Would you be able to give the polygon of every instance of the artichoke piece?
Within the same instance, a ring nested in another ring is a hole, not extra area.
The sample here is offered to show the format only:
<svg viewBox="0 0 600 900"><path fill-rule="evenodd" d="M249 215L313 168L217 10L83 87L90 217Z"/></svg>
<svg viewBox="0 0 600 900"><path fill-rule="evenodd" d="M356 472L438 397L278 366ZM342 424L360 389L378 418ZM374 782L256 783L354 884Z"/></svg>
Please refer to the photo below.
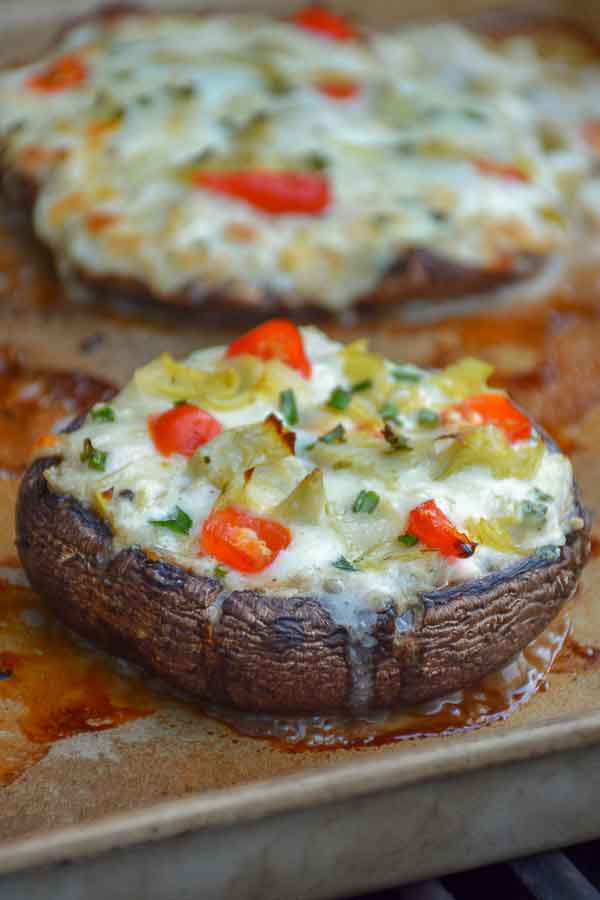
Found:
<svg viewBox="0 0 600 900"><path fill-rule="evenodd" d="M373 402L377 405L385 401L392 387L392 381L385 358L380 354L369 352L367 340L358 340L346 346L341 352L345 373L351 384L360 383L366 381L372 382L372 394Z"/></svg>
<svg viewBox="0 0 600 900"><path fill-rule="evenodd" d="M402 472L415 463L415 452L407 450L401 453L390 452L387 445L380 435L353 432L348 434L348 441L344 443L325 443L321 441L316 442L310 451L311 458L319 465L337 469L350 469L371 478L375 472L377 478L387 485L394 485Z"/></svg>
<svg viewBox="0 0 600 900"><path fill-rule="evenodd" d="M322 518L325 507L326 498L322 471L316 467L308 474L302 480L287 497L284 501L277 506L273 511L274 516L284 521L298 522L308 524L319 524Z"/></svg>
<svg viewBox="0 0 600 900"><path fill-rule="evenodd" d="M289 456L277 461L257 466L236 474L221 494L217 502L218 507L233 505L259 513L269 512L277 517L278 513L272 511L292 494L301 481L306 471L305 465L295 457Z"/></svg>
<svg viewBox="0 0 600 900"><path fill-rule="evenodd" d="M481 466L487 468L498 478L507 478L512 477L523 480L533 478L539 466L544 452L544 443L539 437L534 445L517 448L512 446L501 429L494 426L476 427L451 438L449 446L440 453L436 461L437 465L436 479L444 479L470 466Z"/></svg>
<svg viewBox="0 0 600 900"><path fill-rule="evenodd" d="M329 515L331 523L338 532L345 543L347 556L353 560L357 560L372 551L374 547L394 541L401 529L402 522L390 504L381 501L370 516L358 516L351 508L342 510L330 507Z"/></svg>
<svg viewBox="0 0 600 900"><path fill-rule="evenodd" d="M448 396L456 400L462 400L486 390L488 380L494 369L492 365L477 359L467 357L459 362L449 366L437 374L431 377L430 383L435 385Z"/></svg>
<svg viewBox="0 0 600 900"><path fill-rule="evenodd" d="M197 403L203 407L215 409L235 409L254 401L258 383L263 376L264 364L258 359L246 356L228 362L228 366L211 371L207 371L177 363L170 354L165 353L147 365L135 372L134 379L137 387L144 393L161 396L174 401L183 400Z"/></svg>
<svg viewBox="0 0 600 900"><path fill-rule="evenodd" d="M363 570L376 570L384 568L394 561L402 563L431 560L433 552L418 546L405 547L396 540L389 540L375 546L357 558L357 564Z"/></svg>
<svg viewBox="0 0 600 900"><path fill-rule="evenodd" d="M468 535L479 544L486 546L503 553L518 555L526 555L531 552L516 543L510 529L511 517L502 517L495 519L469 519L465 522Z"/></svg>
<svg viewBox="0 0 600 900"><path fill-rule="evenodd" d="M195 476L207 478L211 483L223 490L249 469L269 463L273 463L294 454L295 436L293 432L286 430L278 418L272 414L261 423L225 430L197 451L190 461L190 469Z"/></svg>

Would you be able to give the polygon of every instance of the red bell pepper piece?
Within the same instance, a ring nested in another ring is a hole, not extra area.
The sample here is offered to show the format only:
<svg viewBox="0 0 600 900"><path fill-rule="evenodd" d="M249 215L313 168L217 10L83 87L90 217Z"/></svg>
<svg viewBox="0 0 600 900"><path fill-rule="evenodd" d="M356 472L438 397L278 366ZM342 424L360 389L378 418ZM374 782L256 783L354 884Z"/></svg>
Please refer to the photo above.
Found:
<svg viewBox="0 0 600 900"><path fill-rule="evenodd" d="M265 361L276 359L297 370L307 379L311 374L311 364L305 352L302 336L297 326L289 320L280 318L268 320L235 340L230 344L226 352L226 357L232 357L243 354L256 356Z"/></svg>
<svg viewBox="0 0 600 900"><path fill-rule="evenodd" d="M239 571L251 573L259 572L271 565L281 551L290 545L292 538L291 532L284 526L273 520L231 507L226 507L210 513L203 525L200 544L203 552L214 557L220 562Z"/></svg>
<svg viewBox="0 0 600 900"><path fill-rule="evenodd" d="M345 18L325 8L315 5L311 5L300 10L292 17L292 21L298 26L332 40L343 42L359 39L359 31Z"/></svg>
<svg viewBox="0 0 600 900"><path fill-rule="evenodd" d="M238 199L268 214L295 214L318 215L328 206L331 200L331 190L328 178L324 174L302 172L249 170L236 171L199 171L192 175L193 184L199 188Z"/></svg>
<svg viewBox="0 0 600 900"><path fill-rule="evenodd" d="M88 73L88 69L80 57L74 54L70 54L62 57L51 64L44 69L31 75L27 81L27 86L41 92L55 92L74 89L86 80Z"/></svg>
<svg viewBox="0 0 600 900"><path fill-rule="evenodd" d="M198 448L218 435L222 430L222 426L211 414L200 408L184 402L175 406L161 415L149 417L148 427L156 448L163 456L169 456L176 453L191 457Z"/></svg>
<svg viewBox="0 0 600 900"><path fill-rule="evenodd" d="M415 537L423 544L430 549L438 551L447 557L467 558L473 554L477 545L466 535L460 532L439 508L433 500L427 500L411 510L408 521L407 532Z"/></svg>
<svg viewBox="0 0 600 900"><path fill-rule="evenodd" d="M511 402L508 398L501 394L491 393L475 395L449 407L441 414L444 424L450 425L458 421L462 421L472 424L491 424L503 430L506 436L511 443L529 439L532 433L532 424L528 417Z"/></svg>

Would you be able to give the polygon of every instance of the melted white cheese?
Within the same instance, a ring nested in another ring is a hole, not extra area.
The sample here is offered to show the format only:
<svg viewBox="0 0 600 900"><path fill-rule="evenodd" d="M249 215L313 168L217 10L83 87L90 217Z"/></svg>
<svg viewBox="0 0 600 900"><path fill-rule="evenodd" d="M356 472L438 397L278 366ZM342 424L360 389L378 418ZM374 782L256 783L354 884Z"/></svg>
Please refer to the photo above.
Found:
<svg viewBox="0 0 600 900"><path fill-rule="evenodd" d="M566 172L579 177L588 171L594 156L580 135L581 122L600 114L600 72L591 66L566 72L541 58L532 41L494 46L459 27L441 23L339 44L288 23L253 14L198 17L181 15L125 16L78 26L43 60L0 75L0 133L12 164L41 181L34 218L38 234L56 251L65 269L83 267L97 273L133 276L165 296L194 286L197 292L226 285L280 292L291 305L311 299L338 310L372 290L405 247L423 246L463 263L492 268L521 253L546 254L562 246L568 211L561 178ZM205 164L207 153L215 166L306 171L314 158L321 160L334 197L322 215L268 215L243 202L193 187L189 172ZM90 71L78 88L42 94L28 86L29 77L75 49ZM360 93L348 101L331 100L314 86L330 78L346 78L360 86ZM480 158L524 170L526 181L480 170ZM550 122L561 134L562 148L549 151L540 143L540 125ZM92 224L97 213L110 217L102 227Z"/></svg>
<svg viewBox="0 0 600 900"><path fill-rule="evenodd" d="M391 559L386 565L348 573L332 565L341 555L351 560L366 528L379 529L371 541L393 540L405 531L410 509L432 498L458 529L468 533L470 519L494 520L518 508L522 501L531 500L536 488L550 495L544 524L526 532L521 543L529 554L544 545L561 546L573 526L573 485L570 461L562 455L546 448L533 478L496 478L484 466L470 466L444 479L433 478L428 457L400 470L397 478L391 481L376 469L367 475L322 464L328 513L317 525L286 523L292 534L291 544L262 572L248 576L230 569L226 577L227 588L258 587L285 593L313 591L328 594L330 603L343 609L349 595L375 607L392 598L400 609L412 602L419 591L479 577L523 558L479 545L469 560L446 559L438 553L429 553L426 560ZM64 461L46 473L52 489L73 495L86 505L97 508L97 491L112 489L112 499L107 507L117 546L139 545L201 574L212 574L217 561L201 553L198 539L203 525L220 492L202 476L194 475L190 462L182 456L162 457L156 450L148 430L148 417L172 408L170 401L143 392L133 381L113 400L114 422L96 422L89 416L78 431L60 437L58 450ZM314 425L311 416L325 404L336 385L347 385L340 345L310 327L301 330L312 371L305 396L297 398L301 417L296 436L296 462L298 480L316 466L306 446L326 429ZM259 422L278 408L263 398L228 413L211 410L225 429ZM375 490L386 513L381 517L350 513L359 490ZM177 534L150 522L170 517L178 506L193 520L189 536ZM193 353L184 363L190 367L212 372L222 359L224 347ZM89 438L96 449L107 453L105 472L96 472L80 460L84 440ZM418 388L428 405L452 402L425 372ZM424 438L423 429L406 415L402 430L410 442ZM343 421L350 430L355 426L342 412L329 412L332 422ZM335 527L335 519L341 515L342 527ZM210 442L201 451L210 453Z"/></svg>

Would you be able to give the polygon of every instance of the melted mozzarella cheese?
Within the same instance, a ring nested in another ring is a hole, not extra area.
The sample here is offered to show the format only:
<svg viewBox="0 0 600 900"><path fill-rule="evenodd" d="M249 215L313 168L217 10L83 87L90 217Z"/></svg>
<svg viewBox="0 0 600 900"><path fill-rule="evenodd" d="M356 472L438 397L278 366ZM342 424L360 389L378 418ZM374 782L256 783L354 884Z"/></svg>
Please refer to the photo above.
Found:
<svg viewBox="0 0 600 900"><path fill-rule="evenodd" d="M263 572L249 575L230 569L226 577L227 588L256 587L286 593L314 591L327 595L331 604L343 607L350 595L375 608L392 599L400 609L413 602L420 591L479 577L523 558L480 544L468 560L447 559L437 553L405 560L393 554L385 563L346 572L333 564L342 556L354 561L358 546L363 546L365 529L374 529L370 542L375 546L387 542L391 547L405 530L410 510L432 498L457 528L468 533L471 520L496 520L514 511L540 491L548 495L545 519L522 536L523 552L533 554L539 547L564 545L565 535L575 527L572 471L567 457L545 447L535 474L531 478L494 477L485 466L472 465L442 479L434 477L430 464L437 443L433 440L429 452L403 468L391 480L378 465L368 472L321 464L328 511L317 524L286 522L292 534L292 541ZM143 391L134 380L113 400L114 422L97 422L90 415L78 431L60 437L59 449L64 462L48 470L47 477L52 489L72 495L98 511L98 493L109 491L106 510L118 547L137 545L171 559L195 573L211 575L217 562L200 551L200 530L221 492L182 455L163 457L156 450L148 430L148 418L171 408L171 401ZM316 466L309 447L323 432L323 414L330 422L343 421L349 430L355 426L344 414L324 407L334 387L346 383L342 347L311 327L301 331L312 370L305 394L297 396L300 417L294 462L297 481ZM276 404L260 397L232 411L211 410L225 429L261 422L270 412L280 415ZM419 383L420 401L435 408L450 401L437 380L415 369L422 379ZM189 368L211 372L222 362L224 347L194 353L184 362ZM352 512L354 501L361 490L376 491L383 514L379 517ZM178 506L192 519L188 536L155 526L152 521L168 518ZM105 469L99 473L80 460L85 439L107 455ZM424 440L423 430L409 415L402 419L402 430L410 442ZM210 454L210 442L200 452Z"/></svg>
<svg viewBox="0 0 600 900"><path fill-rule="evenodd" d="M533 42L493 46L461 27L442 24L366 36L364 42L330 42L292 24L253 14L198 17L181 15L121 16L78 26L43 60L0 76L0 133L13 166L41 182L34 215L37 232L56 252L65 268L134 277L165 297L193 288L201 298L203 291L233 285L243 290L275 291L293 305L310 299L339 310L371 291L406 247L422 246L458 262L492 268L524 253L547 254L563 246L567 205L561 178L566 172L581 178L589 169L593 155L577 133L581 122L599 111L598 72L589 66L566 77L537 54ZM209 168L308 171L317 164L330 183L333 200L320 215L268 215L245 202L193 187L191 171ZM44 93L31 89L29 78L68 52L78 52L90 73L75 89ZM347 79L360 89L355 97L340 102L319 92L319 83ZM564 147L550 151L540 142L540 126L549 122L559 130ZM525 173L520 179L478 165L486 159ZM570 103L581 87L584 99Z"/></svg>

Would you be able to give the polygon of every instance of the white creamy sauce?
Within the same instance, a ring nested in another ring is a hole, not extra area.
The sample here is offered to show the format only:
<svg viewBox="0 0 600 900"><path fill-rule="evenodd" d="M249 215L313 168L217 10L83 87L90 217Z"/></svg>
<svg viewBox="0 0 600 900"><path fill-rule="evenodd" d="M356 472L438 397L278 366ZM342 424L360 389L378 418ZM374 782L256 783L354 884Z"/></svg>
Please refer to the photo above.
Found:
<svg viewBox="0 0 600 900"><path fill-rule="evenodd" d="M37 231L68 267L135 277L160 294L227 286L281 292L291 305L313 298L333 309L342 309L373 288L406 247L423 246L460 262L493 268L522 253L547 254L564 247L572 193L564 184L564 175L582 178L590 172L595 154L581 134L583 122L600 117L600 68L589 65L571 69L543 58L528 38L495 45L459 27L444 23L385 34L367 33L363 41L335 42L286 22L257 15L220 15L205 17L127 15L78 26L41 61L0 75L0 134L12 165L41 182L34 217ZM192 172L216 169L257 169L310 172L317 166L330 183L332 201L319 215L267 214L242 200L216 194L192 184ZM88 69L87 77L72 89L44 92L31 88L30 78L75 50ZM340 101L320 93L318 84L347 79L359 88L355 97ZM545 147L539 130L550 123L560 136L559 146ZM510 168L523 172L523 179L510 176Z"/></svg>
<svg viewBox="0 0 600 900"><path fill-rule="evenodd" d="M406 561L396 554L382 564L346 571L332 565L342 557L355 562L363 549L382 544L398 548L397 537L405 533L410 510L431 498L459 530L468 534L471 520L497 520L534 498L535 489L547 495L544 522L521 533L521 548L526 555L546 546L561 547L573 525L574 505L571 463L561 453L545 448L532 478L495 477L485 465L471 465L445 478L433 477L430 462L437 449L436 434L448 433L448 426L432 430L418 425L413 414L401 414L402 432L409 442L433 441L423 459L404 466L400 455L382 453L380 465L367 472L319 463L324 479L326 510L316 525L285 521L293 540L261 573L245 574L228 567L220 574L227 589L258 588L285 594L318 593L339 624L348 624L360 645L365 626L359 615L394 603L399 613L414 604L421 591L477 578L516 562L524 557L479 544L470 559L452 559L433 551ZM220 488L209 482L206 474L195 474L193 461L177 454L166 457L157 452L148 429L148 418L172 408L172 401L143 390L133 380L111 403L115 421L97 422L90 415L79 430L59 437L58 450L64 461L46 472L52 489L73 495L85 505L98 510L98 491L111 491L104 513L112 526L117 547L140 546L198 573L212 575L219 561L202 553L199 540L203 524L220 495ZM348 387L342 346L310 327L301 330L313 376L305 381L292 371L290 383L305 382L296 393L300 419L296 432L296 456L290 460L295 483L316 466L309 445L338 421L344 424L350 437L358 425L344 412L324 407L336 385ZM262 422L269 413L280 415L277 402L261 397L227 413L207 407L225 429ZM439 409L452 403L432 374L412 368L417 377L420 402ZM223 365L224 347L194 353L183 362L190 369L210 372ZM193 521L188 535L179 534L151 523L171 517L178 506ZM96 471L80 459L85 439L106 455L104 471ZM380 503L373 514L353 512L353 503L361 490L376 491ZM534 433L530 439L514 447L534 445L541 439ZM397 476L389 477L388 466L398 460ZM210 441L196 452L210 455Z"/></svg>

